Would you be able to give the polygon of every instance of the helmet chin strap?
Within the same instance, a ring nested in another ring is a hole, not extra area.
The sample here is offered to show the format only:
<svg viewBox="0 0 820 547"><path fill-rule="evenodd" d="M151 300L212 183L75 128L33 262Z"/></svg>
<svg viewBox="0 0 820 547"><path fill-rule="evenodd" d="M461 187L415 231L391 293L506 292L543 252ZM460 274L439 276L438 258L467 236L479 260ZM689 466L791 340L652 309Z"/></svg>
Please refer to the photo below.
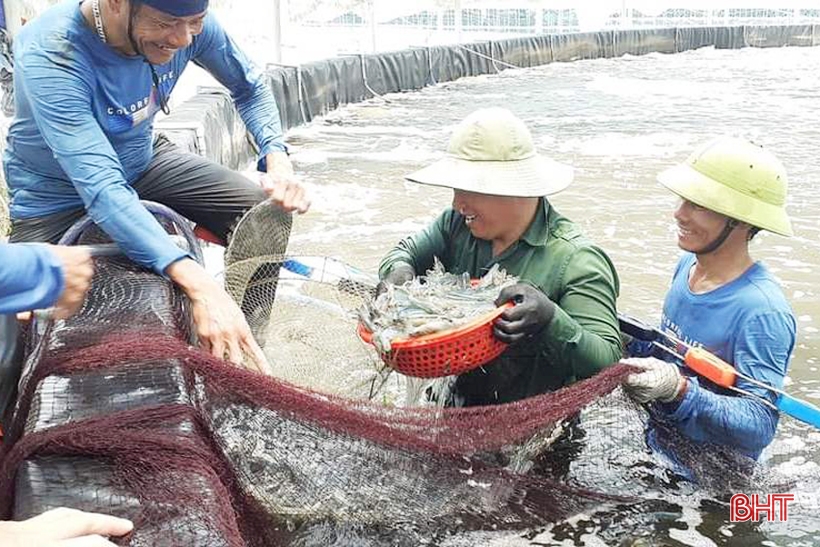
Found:
<svg viewBox="0 0 820 547"><path fill-rule="evenodd" d="M736 219L728 219L723 229L717 238L703 248L694 253L698 255L703 255L711 253L718 249L726 240L739 223Z"/></svg>

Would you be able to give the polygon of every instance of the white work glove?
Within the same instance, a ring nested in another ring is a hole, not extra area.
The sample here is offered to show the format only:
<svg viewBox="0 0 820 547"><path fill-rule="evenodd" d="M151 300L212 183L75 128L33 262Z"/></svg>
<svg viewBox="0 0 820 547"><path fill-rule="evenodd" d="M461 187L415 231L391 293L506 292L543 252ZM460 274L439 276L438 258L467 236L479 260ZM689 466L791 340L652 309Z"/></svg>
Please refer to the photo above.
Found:
<svg viewBox="0 0 820 547"><path fill-rule="evenodd" d="M655 400L666 403L673 401L682 393L686 386L686 380L675 364L650 357L648 358L636 358L622 359L621 363L627 364L643 369L643 372L632 374L628 376L623 385L624 389L631 398L639 403L647 403Z"/></svg>

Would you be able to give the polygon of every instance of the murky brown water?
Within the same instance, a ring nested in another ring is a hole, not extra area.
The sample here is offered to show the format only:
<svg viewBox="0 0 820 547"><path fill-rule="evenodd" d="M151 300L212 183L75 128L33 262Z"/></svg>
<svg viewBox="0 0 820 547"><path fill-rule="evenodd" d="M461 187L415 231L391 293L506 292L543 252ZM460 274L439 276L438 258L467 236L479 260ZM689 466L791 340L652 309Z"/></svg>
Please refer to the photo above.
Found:
<svg viewBox="0 0 820 547"><path fill-rule="evenodd" d="M581 61L464 80L345 108L307 127L294 130L289 137L297 168L313 189L313 211L297 220L292 240L292 252L334 256L373 272L383 254L404 235L423 227L450 203L451 191L405 183L403 175L441 156L453 125L477 107L507 106L528 123L542 152L576 167L576 180L571 188L551 199L558 209L575 221L612 256L622 279L619 309L654 322L658 319L663 297L677 257L672 212L676 200L653 180L658 171L683 159L698 144L717 134L746 135L773 149L787 167L791 178L789 209L797 236L789 239L765 233L755 239L752 252L780 277L799 320L798 346L790 368L790 392L820 405L817 369L820 352L820 298L816 282L820 261L820 167L817 161L820 89L820 47L730 51L702 50L680 54ZM650 525L657 545L758 545L770 538L779 545L820 545L819 491L820 434L791 420L782 419L777 439L763 459L794 481L799 503L791 508L790 522L742 531L727 522L721 512L703 508L700 496L667 492L679 506ZM603 432L619 428L617 414L597 414ZM627 445L624 434L611 450L626 458L637 447ZM582 474L596 463L580 459L575 468ZM534 534L524 544L560 544L556 538L540 543ZM620 479L613 473L602 478L614 487ZM568 545L580 543L569 534ZM502 544L522 544L507 538Z"/></svg>

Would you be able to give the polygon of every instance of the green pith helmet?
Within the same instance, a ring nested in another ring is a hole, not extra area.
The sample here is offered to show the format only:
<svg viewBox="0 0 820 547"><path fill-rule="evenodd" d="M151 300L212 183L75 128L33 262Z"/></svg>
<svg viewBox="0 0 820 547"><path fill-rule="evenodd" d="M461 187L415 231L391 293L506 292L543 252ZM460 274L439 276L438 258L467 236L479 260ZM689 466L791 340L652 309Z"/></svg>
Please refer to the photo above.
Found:
<svg viewBox="0 0 820 547"><path fill-rule="evenodd" d="M791 224L785 209L788 182L785 168L774 155L760 146L743 139L731 137L719 137L697 148L684 163L663 171L657 178L661 184L681 197L695 204L756 227L785 236L793 235Z"/></svg>

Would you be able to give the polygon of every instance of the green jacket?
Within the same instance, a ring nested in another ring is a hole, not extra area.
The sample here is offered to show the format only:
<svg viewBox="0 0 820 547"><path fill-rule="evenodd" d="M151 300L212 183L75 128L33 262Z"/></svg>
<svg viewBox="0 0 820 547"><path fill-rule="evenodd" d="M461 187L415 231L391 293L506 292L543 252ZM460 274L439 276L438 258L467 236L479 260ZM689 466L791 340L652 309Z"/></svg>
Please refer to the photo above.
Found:
<svg viewBox="0 0 820 547"><path fill-rule="evenodd" d="M613 264L604 252L585 238L571 221L562 216L543 198L543 205L527 230L517 242L497 257L493 257L491 242L473 237L462 215L451 209L446 210L426 229L404 239L384 257L380 266L380 277L384 277L397 263L409 263L419 275L432 267L434 257L438 257L450 273L468 272L473 277L479 277L497 262L507 272L536 285L557 305L555 316L543 331L510 347L495 361L460 376L456 383L456 392L466 406L509 402L554 390L583 378L587 378L620 359L622 352L615 304L619 289L619 281Z"/></svg>

